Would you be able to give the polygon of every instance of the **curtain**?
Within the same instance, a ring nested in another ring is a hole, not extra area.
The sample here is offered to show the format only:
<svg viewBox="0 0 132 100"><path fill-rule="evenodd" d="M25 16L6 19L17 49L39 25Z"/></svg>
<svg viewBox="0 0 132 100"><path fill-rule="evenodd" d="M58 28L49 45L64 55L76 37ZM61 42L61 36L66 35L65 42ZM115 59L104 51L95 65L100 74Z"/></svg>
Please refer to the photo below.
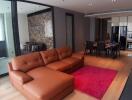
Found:
<svg viewBox="0 0 132 100"><path fill-rule="evenodd" d="M1 13L0 15L0 41L5 41L4 28L4 17Z"/></svg>

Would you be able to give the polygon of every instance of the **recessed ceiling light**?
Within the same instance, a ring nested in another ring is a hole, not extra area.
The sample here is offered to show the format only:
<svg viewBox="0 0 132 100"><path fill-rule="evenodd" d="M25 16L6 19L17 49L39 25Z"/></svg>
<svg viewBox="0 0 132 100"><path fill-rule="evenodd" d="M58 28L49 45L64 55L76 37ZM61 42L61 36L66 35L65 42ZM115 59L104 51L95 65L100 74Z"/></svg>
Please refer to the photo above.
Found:
<svg viewBox="0 0 132 100"><path fill-rule="evenodd" d="M116 0L112 0L113 3L116 3L118 1Z"/></svg>
<svg viewBox="0 0 132 100"><path fill-rule="evenodd" d="M92 6L94 4L92 3L88 3L88 6Z"/></svg>

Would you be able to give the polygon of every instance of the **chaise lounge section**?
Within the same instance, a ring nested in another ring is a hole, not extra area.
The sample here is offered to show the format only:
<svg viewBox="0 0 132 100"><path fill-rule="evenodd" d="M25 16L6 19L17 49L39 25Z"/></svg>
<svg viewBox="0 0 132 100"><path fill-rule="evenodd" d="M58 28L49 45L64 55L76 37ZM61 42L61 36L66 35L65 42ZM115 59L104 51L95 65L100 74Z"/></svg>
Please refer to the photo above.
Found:
<svg viewBox="0 0 132 100"><path fill-rule="evenodd" d="M83 66L83 56L78 54L72 54L72 52L70 48L65 47L63 48L53 49L45 51L31 53L26 55L19 56L12 59L11 63L9 63L9 74L10 80L13 86L19 90L22 94L26 96L28 100L60 100L72 92L74 88L73 84L74 78L70 74L66 74L74 70L79 68L79 67Z"/></svg>

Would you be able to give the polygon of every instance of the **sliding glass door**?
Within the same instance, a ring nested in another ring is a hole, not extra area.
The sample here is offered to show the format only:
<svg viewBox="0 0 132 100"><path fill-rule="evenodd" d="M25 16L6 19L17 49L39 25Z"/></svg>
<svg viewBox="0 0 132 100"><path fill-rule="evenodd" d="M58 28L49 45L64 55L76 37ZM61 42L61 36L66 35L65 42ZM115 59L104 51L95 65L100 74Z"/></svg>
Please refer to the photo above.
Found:
<svg viewBox="0 0 132 100"><path fill-rule="evenodd" d="M2 58L3 57L7 57L6 43L5 33L4 20L4 14L0 14L0 57Z"/></svg>
<svg viewBox="0 0 132 100"><path fill-rule="evenodd" d="M14 41L13 36L12 21L11 6L11 1L1 0L0 1L1 4L0 9L0 75L8 72L7 69L7 65L10 60L13 56L15 56Z"/></svg>

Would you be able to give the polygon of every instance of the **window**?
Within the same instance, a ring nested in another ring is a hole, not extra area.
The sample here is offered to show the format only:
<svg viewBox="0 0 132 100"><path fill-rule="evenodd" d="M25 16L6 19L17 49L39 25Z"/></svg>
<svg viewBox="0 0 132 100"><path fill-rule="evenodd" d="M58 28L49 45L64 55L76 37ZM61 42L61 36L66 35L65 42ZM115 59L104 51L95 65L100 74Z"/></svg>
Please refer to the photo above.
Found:
<svg viewBox="0 0 132 100"><path fill-rule="evenodd" d="M0 41L5 41L4 30L4 19L2 14L0 14Z"/></svg>
<svg viewBox="0 0 132 100"><path fill-rule="evenodd" d="M5 32L4 29L5 31L4 26L4 17L1 13L0 16L0 57L7 57L6 45L5 36Z"/></svg>

